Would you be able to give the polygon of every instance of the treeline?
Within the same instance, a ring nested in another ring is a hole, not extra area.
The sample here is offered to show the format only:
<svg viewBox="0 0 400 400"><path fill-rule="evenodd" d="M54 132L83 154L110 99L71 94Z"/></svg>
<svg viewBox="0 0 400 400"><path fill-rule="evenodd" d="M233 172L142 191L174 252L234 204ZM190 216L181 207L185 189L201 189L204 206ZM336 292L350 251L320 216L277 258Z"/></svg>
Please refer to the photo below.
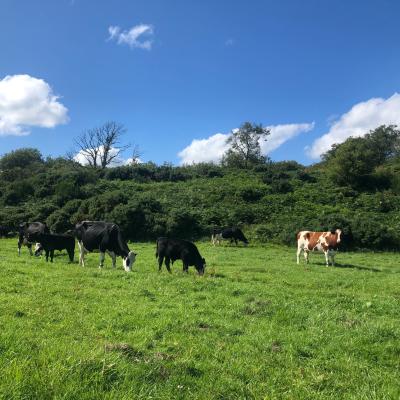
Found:
<svg viewBox="0 0 400 400"><path fill-rule="evenodd" d="M259 157L255 162L245 163L225 161L220 165L206 163L187 166L159 165L148 163L100 169L82 165L65 158L43 158L37 149L19 149L4 155L0 159L0 225L15 227L22 221L45 221L54 232L64 232L83 219L113 221L121 226L126 237L134 241L152 240L163 235L195 239L208 237L213 226L240 225L252 241L294 244L296 232L304 229L319 230L344 229L349 247L376 249L398 249L400 245L400 133L394 126L383 126L361 138L351 138L342 144L336 145L323 157L323 161L308 168L293 161L275 162Z"/></svg>

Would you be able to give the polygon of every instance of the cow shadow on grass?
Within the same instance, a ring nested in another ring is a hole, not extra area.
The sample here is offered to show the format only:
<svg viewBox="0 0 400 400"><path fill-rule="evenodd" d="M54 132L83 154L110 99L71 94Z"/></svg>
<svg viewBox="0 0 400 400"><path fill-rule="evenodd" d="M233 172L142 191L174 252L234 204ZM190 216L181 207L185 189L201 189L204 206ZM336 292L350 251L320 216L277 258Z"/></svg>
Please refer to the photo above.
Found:
<svg viewBox="0 0 400 400"><path fill-rule="evenodd" d="M335 266L334 264L333 268L349 268L366 271L377 272L382 272L382 270L372 267L368 267L356 265L355 264L343 263L344 264L335 262ZM326 267L325 266L327 265L324 263L315 263L315 264ZM332 268L331 264L330 266L329 264L329 268Z"/></svg>

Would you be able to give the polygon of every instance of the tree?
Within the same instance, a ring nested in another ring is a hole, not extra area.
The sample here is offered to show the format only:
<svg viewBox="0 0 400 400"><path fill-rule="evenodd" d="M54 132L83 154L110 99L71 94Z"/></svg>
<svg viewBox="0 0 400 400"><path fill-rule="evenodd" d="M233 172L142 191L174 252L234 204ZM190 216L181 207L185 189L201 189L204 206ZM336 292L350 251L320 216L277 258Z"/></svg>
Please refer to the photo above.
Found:
<svg viewBox="0 0 400 400"><path fill-rule="evenodd" d="M126 130L123 125L113 121L108 121L101 126L91 129L85 131L78 137L74 141L78 155L84 158L84 159L91 167L104 169L113 162L117 161L121 153L130 147L130 145L121 145L120 141Z"/></svg>
<svg viewBox="0 0 400 400"><path fill-rule="evenodd" d="M321 157L326 162L328 174L336 184L353 187L359 189L376 187L376 176L377 168L392 159L400 156L400 131L394 126L385 126L383 125L365 135L364 137L349 138L343 143L333 145L331 149ZM382 175L379 179L382 180Z"/></svg>
<svg viewBox="0 0 400 400"><path fill-rule="evenodd" d="M265 140L270 133L270 130L259 125L248 122L244 122L238 130L233 130L226 143L230 145L230 147L224 155L222 160L222 164L227 166L243 168L247 168L252 165L263 163L266 161L266 157L261 154L260 140L263 139Z"/></svg>
<svg viewBox="0 0 400 400"><path fill-rule="evenodd" d="M23 148L16 150L12 151L6 154L0 158L0 170L10 170L16 168L27 168L33 164L42 164L43 162L42 156L39 150L32 148Z"/></svg>

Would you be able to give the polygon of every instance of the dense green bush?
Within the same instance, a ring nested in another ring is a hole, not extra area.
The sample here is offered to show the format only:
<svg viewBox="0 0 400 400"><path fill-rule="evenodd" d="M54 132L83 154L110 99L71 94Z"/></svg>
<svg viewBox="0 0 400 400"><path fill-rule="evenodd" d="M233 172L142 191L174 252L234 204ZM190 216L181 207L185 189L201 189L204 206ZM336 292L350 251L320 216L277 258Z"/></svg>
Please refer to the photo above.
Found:
<svg viewBox="0 0 400 400"><path fill-rule="evenodd" d="M209 237L212 228L216 226L240 226L253 241L295 244L297 232L301 230L333 230L340 227L344 233L344 247L380 249L400 249L400 159L398 153L398 132L392 127L383 127L362 138L360 148L367 149L374 166L358 165L343 170L342 160L364 164L368 162L360 151L354 156L348 153L358 145L351 139L328 152L323 161L307 168L293 161L277 162L261 161L246 168L230 168L210 163L182 166L149 163L117 167L100 170L82 166L73 161L61 158L44 160L36 149L20 149L0 157L0 224L15 227L22 221L46 220L53 231L63 232L84 219L112 221L120 225L127 240L151 240L164 235L191 239ZM351 176L334 177L340 168Z"/></svg>

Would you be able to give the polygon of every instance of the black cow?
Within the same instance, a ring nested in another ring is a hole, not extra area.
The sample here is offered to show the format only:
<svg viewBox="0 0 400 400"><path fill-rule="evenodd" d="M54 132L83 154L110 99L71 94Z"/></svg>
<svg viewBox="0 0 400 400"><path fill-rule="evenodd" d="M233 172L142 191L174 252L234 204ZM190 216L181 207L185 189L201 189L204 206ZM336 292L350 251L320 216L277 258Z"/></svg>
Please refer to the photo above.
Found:
<svg viewBox="0 0 400 400"><path fill-rule="evenodd" d="M0 226L0 237L9 237L11 232L13 231L13 229L7 226L1 225Z"/></svg>
<svg viewBox="0 0 400 400"><path fill-rule="evenodd" d="M219 229L215 228L212 233L211 240L214 247L216 243L220 244L221 240L230 240L231 244L234 241L237 246L237 240L241 241L247 246L249 242L240 229L236 227L229 227L231 228Z"/></svg>
<svg viewBox="0 0 400 400"><path fill-rule="evenodd" d="M170 265L170 261L172 261L172 265L177 259L181 259L183 263L183 271L188 273L188 267L194 265L199 275L203 275L206 267L206 262L204 258L202 258L195 244L185 240L164 238L157 238L156 247L156 257L158 257L159 271L161 270L162 264L165 258L165 264L168 272L171 272Z"/></svg>
<svg viewBox="0 0 400 400"><path fill-rule="evenodd" d="M39 243L36 243L35 250L35 256L39 256L44 249L46 257L47 262L50 254L50 261L53 262L54 250L66 250L69 256L70 262L73 262L74 257L75 245L75 239L72 235L52 234L43 233L36 236Z"/></svg>
<svg viewBox="0 0 400 400"><path fill-rule="evenodd" d="M38 242L37 235L44 233L50 233L49 229L45 223L38 222L34 222L30 223L24 222L19 225L18 255L22 254L21 253L21 248L23 244L27 246L29 250L31 256L33 255L32 248L32 243Z"/></svg>
<svg viewBox="0 0 400 400"><path fill-rule="evenodd" d="M120 229L117 224L100 221L84 221L77 224L75 227L74 233L78 241L80 252L79 264L84 266L84 257L87 252L100 251L100 262L99 267L102 268L104 263L105 255L106 251L112 259L113 268L115 268L116 262L116 256L121 256L123 260L123 268L127 271L131 271L132 266L135 261L136 255L133 251L130 251L122 236Z"/></svg>

